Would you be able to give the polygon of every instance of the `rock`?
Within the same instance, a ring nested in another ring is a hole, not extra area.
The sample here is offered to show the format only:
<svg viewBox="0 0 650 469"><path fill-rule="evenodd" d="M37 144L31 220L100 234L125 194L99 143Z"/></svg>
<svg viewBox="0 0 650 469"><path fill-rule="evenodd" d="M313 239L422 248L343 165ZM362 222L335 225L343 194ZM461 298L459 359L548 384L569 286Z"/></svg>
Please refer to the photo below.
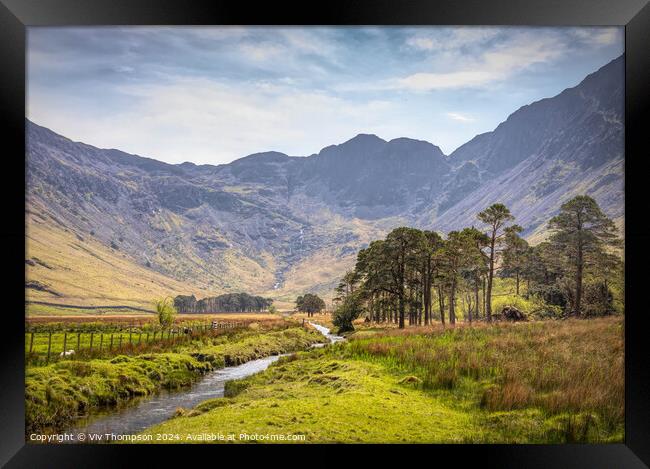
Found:
<svg viewBox="0 0 650 469"><path fill-rule="evenodd" d="M526 314L522 311L516 308L511 306L505 306L502 310L500 314L500 319L512 321L527 321Z"/></svg>

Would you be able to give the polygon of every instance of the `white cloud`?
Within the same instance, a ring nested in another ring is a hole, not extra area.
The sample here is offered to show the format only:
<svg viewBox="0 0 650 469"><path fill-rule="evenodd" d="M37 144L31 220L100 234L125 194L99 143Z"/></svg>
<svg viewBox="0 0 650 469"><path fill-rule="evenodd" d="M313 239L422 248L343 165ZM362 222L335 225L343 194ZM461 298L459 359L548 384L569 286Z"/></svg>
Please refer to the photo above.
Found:
<svg viewBox="0 0 650 469"><path fill-rule="evenodd" d="M594 28L575 28L572 32L575 37L580 41L586 44L601 46L605 46L615 44L621 40L621 32L620 28L611 27L603 28L598 27Z"/></svg>
<svg viewBox="0 0 650 469"><path fill-rule="evenodd" d="M475 119L469 116L464 115L460 113L454 112L448 112L446 115L451 119L455 121L464 122L473 122L476 120Z"/></svg>
<svg viewBox="0 0 650 469"><path fill-rule="evenodd" d="M432 38L428 37L415 36L407 39L406 44L416 49L427 50L433 50L437 44L437 41L434 41Z"/></svg>
<svg viewBox="0 0 650 469"><path fill-rule="evenodd" d="M436 89L452 89L478 86L486 84L498 78L494 72L477 70L475 71L463 71L447 73L417 73L397 80L395 87L415 91L428 91Z"/></svg>
<svg viewBox="0 0 650 469"><path fill-rule="evenodd" d="M447 28L419 31L407 38L405 42L407 46L417 50L432 51L450 51L482 44L496 37L503 32L503 28L479 27L463 27L459 28Z"/></svg>
<svg viewBox="0 0 650 469"><path fill-rule="evenodd" d="M555 34L539 35L529 32L515 35L507 42L486 50L477 57L466 58L459 54L454 62L456 63L449 72L420 72L385 82L389 87L414 91L429 91L439 89L455 89L471 87L483 87L495 82L504 80L521 71L533 65L552 61L562 56L566 51L566 46ZM480 37L476 33L473 37Z"/></svg>
<svg viewBox="0 0 650 469"><path fill-rule="evenodd" d="M298 90L292 87L266 84L228 85L205 79L178 78L173 84L125 86L120 88L121 95L130 96L134 105L127 110L106 115L90 116L82 121L77 118L79 114L70 104L66 107L38 92L30 97L30 102L39 106L29 106L29 118L70 138L104 148L118 148L124 151L176 163L187 161L212 164L225 163L254 152L275 150L294 155L309 155L332 143L345 141L358 133L373 132L395 138L408 132L408 124L397 130L390 125L391 103L381 100L351 102L322 92Z"/></svg>

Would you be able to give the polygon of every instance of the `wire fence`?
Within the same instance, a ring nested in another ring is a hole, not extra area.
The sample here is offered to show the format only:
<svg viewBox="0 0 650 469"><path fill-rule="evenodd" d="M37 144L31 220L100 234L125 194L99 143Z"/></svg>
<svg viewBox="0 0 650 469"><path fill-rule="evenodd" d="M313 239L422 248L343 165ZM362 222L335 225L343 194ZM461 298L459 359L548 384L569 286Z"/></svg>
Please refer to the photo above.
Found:
<svg viewBox="0 0 650 469"><path fill-rule="evenodd" d="M208 324L195 324L191 326L178 326L167 329L156 330L140 329L131 327L114 330L110 332L89 332L32 330L25 333L25 344L26 364L35 365L45 365L56 361L68 359L84 359L123 354L129 354L141 353L154 349L163 349L186 343L198 338L217 335L219 331L243 327L244 323L231 321L227 322L212 321Z"/></svg>

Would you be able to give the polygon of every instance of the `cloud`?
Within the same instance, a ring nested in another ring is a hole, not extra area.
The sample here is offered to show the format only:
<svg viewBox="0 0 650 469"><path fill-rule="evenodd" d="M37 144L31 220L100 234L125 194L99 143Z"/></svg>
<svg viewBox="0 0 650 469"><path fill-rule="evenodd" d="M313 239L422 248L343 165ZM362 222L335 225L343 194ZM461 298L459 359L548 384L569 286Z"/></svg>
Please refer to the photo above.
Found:
<svg viewBox="0 0 650 469"><path fill-rule="evenodd" d="M485 27L458 27L452 28L444 27L415 32L407 37L405 44L412 49L426 51L444 51L459 50L467 47L485 43L503 34L503 28Z"/></svg>
<svg viewBox="0 0 650 469"><path fill-rule="evenodd" d="M204 79L178 77L173 83L156 85L122 85L119 90L121 94L130 98L134 106L121 112L92 115L83 120L76 119L80 112L72 106L62 107L60 103L40 93L30 97L30 101L40 103L37 107L29 106L29 118L38 123L57 121L53 129L71 138L105 148L118 148L125 151L177 163L188 161L199 163L220 164L255 152L271 150L282 151L294 155L309 155L334 142L342 142L359 133L368 131L392 135L390 128L391 103L380 100L370 100L360 103L347 100L322 92L301 90L288 86L253 83L235 86ZM407 132L406 124L401 131Z"/></svg>
<svg viewBox="0 0 650 469"><path fill-rule="evenodd" d="M451 119L455 121L464 122L474 122L475 120L474 118L464 115L460 113L453 112L449 112L445 114Z"/></svg>
<svg viewBox="0 0 650 469"><path fill-rule="evenodd" d="M542 35L527 32L511 35L507 41L492 47L486 47L477 55L459 53L453 62L452 71L436 72L419 72L385 82L389 88L423 92L435 90L485 87L495 82L502 81L532 66L537 64L550 62L563 56L566 52L566 45L554 34ZM465 45L493 36L478 30L459 41ZM449 45L445 46L449 51Z"/></svg>
<svg viewBox="0 0 650 469"><path fill-rule="evenodd" d="M74 28L28 28L28 116L34 121L71 138L104 147L110 147L174 162L222 163L257 151L274 150L304 156L332 143L344 141L358 133L374 133L388 139L404 136L428 140L449 151L478 133L491 130L514 109L538 99L555 94L621 53L621 28L394 27L170 27Z"/></svg>
<svg viewBox="0 0 650 469"><path fill-rule="evenodd" d="M605 46L615 44L622 41L621 29L610 27L606 28L592 27L588 27L584 28L576 28L571 31L574 37L584 44L600 46Z"/></svg>

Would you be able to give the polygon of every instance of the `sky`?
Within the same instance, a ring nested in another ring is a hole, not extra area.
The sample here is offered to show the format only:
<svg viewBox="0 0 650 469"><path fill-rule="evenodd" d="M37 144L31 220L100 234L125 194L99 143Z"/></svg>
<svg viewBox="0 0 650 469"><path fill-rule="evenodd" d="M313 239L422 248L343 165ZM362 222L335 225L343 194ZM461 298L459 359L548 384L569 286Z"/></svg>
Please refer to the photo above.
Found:
<svg viewBox="0 0 650 469"><path fill-rule="evenodd" d="M447 154L478 134L491 131L519 107L562 92L623 53L623 28L613 27L259 27L29 27L27 59L27 118L67 137L102 148L114 148L172 163L223 164L255 152L278 151L294 156L308 156L329 145L341 143L360 133L375 134L387 140L406 137L430 141Z"/></svg>

